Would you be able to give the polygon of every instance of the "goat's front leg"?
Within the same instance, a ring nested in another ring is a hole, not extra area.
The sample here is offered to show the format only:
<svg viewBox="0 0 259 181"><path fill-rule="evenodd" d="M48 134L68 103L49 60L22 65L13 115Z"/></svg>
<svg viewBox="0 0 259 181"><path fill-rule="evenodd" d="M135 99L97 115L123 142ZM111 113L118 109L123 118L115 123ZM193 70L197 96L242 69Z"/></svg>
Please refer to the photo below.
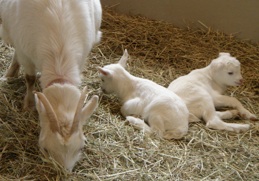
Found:
<svg viewBox="0 0 259 181"><path fill-rule="evenodd" d="M139 116L142 114L143 110L143 105L142 107L140 98L136 97L138 98L131 99L125 102L121 108L121 112L124 117L132 115Z"/></svg>
<svg viewBox="0 0 259 181"><path fill-rule="evenodd" d="M33 108L35 103L34 102L34 96L32 92L34 89L34 84L36 80L36 76L34 75L30 75L26 74L25 77L27 90L26 91L25 99L24 100L24 109L28 109Z"/></svg>
<svg viewBox="0 0 259 181"><path fill-rule="evenodd" d="M13 56L11 64L8 69L6 73L5 77L18 77L18 73L19 73L20 66L18 62L17 55L16 51L15 51Z"/></svg>
<svg viewBox="0 0 259 181"><path fill-rule="evenodd" d="M18 77L19 70L20 66L17 59L17 54L15 50L12 60L12 61L5 74L3 78L4 79L14 77Z"/></svg>
<svg viewBox="0 0 259 181"><path fill-rule="evenodd" d="M253 120L258 120L256 116L257 115L255 115L251 113L246 109L243 106L236 98L223 95L218 95L213 99L215 107L231 107L237 109L242 118Z"/></svg>

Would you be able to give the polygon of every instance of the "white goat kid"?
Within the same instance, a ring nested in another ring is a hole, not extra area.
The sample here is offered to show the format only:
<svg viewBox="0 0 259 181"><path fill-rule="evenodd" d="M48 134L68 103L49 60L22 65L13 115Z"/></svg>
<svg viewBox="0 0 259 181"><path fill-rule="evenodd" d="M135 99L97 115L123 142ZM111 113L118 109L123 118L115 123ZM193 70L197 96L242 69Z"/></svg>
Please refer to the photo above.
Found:
<svg viewBox="0 0 259 181"><path fill-rule="evenodd" d="M67 169L71 170L78 159L80 153L80 149L84 143L84 138L82 130L82 124L93 112L97 106L98 97L94 95L86 106L83 106L86 88L81 94L77 86L81 83L80 74L87 56L94 45L100 41L101 35L100 29L102 12L100 0L0 0L0 16L2 23L0 30L3 40L15 47L15 51L12 62L5 76L6 78L13 77L18 73L20 64L24 68L27 90L24 102L24 108L34 107L34 96L32 92L36 78L36 71L41 72L40 82L44 93L35 93L36 105L40 118L41 130L39 141L41 148L47 150L50 155Z"/></svg>
<svg viewBox="0 0 259 181"><path fill-rule="evenodd" d="M222 119L229 119L238 115L238 113L244 118L254 120L256 119L256 116L245 109L242 105L236 98L222 95L225 91L228 86L237 86L241 84L243 80L240 70L240 62L234 57L233 57L228 53L220 53L218 58L214 59L207 67L191 71L188 75L182 76L173 81L169 86L168 89L172 91L182 98L185 102L190 112L190 122L200 121L201 117L205 121L208 128L231 131L237 132L249 130L249 124L243 124L227 123L222 121ZM232 107L237 110L229 110L222 112L216 111L215 108L219 108L222 107Z"/></svg>
<svg viewBox="0 0 259 181"><path fill-rule="evenodd" d="M128 54L126 50L117 64L113 64L107 65L102 68L99 67L100 77L102 81L102 89L104 93L114 93L121 99L122 103L121 111L122 115L126 117L129 122L137 128L143 130L148 133L156 132L161 137L168 139L179 139L188 133L188 115L189 113L187 108L183 101L177 95L152 81L146 79L135 77L125 70L127 59L128 61ZM132 116L141 116L141 119L134 117Z"/></svg>

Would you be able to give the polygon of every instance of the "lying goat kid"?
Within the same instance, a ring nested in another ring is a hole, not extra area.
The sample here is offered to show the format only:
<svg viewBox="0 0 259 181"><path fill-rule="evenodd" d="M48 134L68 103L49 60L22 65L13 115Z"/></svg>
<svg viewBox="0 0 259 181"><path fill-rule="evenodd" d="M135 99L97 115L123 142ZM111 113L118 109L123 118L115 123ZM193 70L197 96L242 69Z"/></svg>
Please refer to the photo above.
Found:
<svg viewBox="0 0 259 181"><path fill-rule="evenodd" d="M0 0L0 17L3 23L0 27L0 32L2 37L5 42L11 44L15 47L15 51L11 65L6 73L5 78L16 76L19 70L19 65L23 65L26 81L27 91L24 102L24 108L34 107L34 97L33 93L36 71L41 72L40 80L43 93L35 93L36 105L40 119L41 131L39 141L40 147L45 150L57 161L66 168L71 170L80 156L80 150L84 144L84 135L82 129L83 124L91 115L97 106L98 97L94 96L86 106L83 106L86 92L86 88L81 94L77 86L81 83L80 76L85 61L93 46L98 43L101 37L101 33L99 30L101 23L102 10L99 0Z"/></svg>
<svg viewBox="0 0 259 181"><path fill-rule="evenodd" d="M190 112L190 121L195 122L201 119L205 120L207 127L214 129L224 130L237 132L249 130L249 124L243 124L227 123L222 121L222 119L229 119L233 117L237 116L238 112L243 118L254 120L256 119L256 116L245 109L242 105L236 98L222 95L225 91L228 86L237 86L241 84L243 80L240 71L240 63L235 57L231 57L229 53L220 53L218 58L214 59L207 67L191 71L188 75L182 76L173 81L169 86L168 89L172 91L182 98L185 102ZM232 107L237 110L230 110L222 112L217 111L214 109L221 107Z"/></svg>
<svg viewBox="0 0 259 181"><path fill-rule="evenodd" d="M113 64L107 65L102 68L99 68L100 75L102 82L102 88L103 92L108 93L114 93L121 99L122 103L121 112L123 116L127 116L127 120L133 125L139 129L143 129L146 133L156 132L161 137L168 139L179 139L186 135L188 130L188 115L189 113L187 108L183 101L177 95L163 87L149 80L136 77L132 75L124 69L128 58L128 54L126 50L121 58L117 64ZM142 119L137 118L130 115L141 116ZM143 121L146 120L148 124Z"/></svg>

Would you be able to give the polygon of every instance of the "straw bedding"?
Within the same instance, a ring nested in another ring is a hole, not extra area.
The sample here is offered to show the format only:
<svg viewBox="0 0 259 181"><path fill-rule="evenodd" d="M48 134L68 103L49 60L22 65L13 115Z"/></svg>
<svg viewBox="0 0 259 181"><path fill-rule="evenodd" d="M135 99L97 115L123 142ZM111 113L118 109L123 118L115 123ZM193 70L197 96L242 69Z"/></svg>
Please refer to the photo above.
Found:
<svg viewBox="0 0 259 181"><path fill-rule="evenodd" d="M242 71L245 82L242 86L228 89L228 94L237 97L244 105L248 109L259 116L259 46L246 41L242 41L232 36L207 28L200 29L178 28L164 22L154 21L141 17L133 17L116 14L105 8L102 23L103 38L101 44L94 48L83 73L82 86L86 85L101 98L99 107L84 128L87 139L81 160L75 167L72 173L68 173L57 165L53 160L44 158L38 147L39 125L37 112L33 111L23 111L22 106L26 88L22 71L19 77L0 82L0 180L62 180L66 179L77 180L220 180L259 180L259 131L258 122L240 119L228 121L233 122L248 123L252 126L249 131L239 134L207 129L204 122L190 124L188 135L181 140L176 140L167 141L153 136L149 137L127 124L120 114L120 106L117 98L112 95L104 95L100 90L100 83L96 67L116 62L122 54L124 48L128 49L131 58L128 69L133 75L150 79L162 85L167 87L172 80L181 75L187 74L193 69L204 67L221 52L229 52L240 60L242 67ZM0 77L4 74L10 62L13 52L13 48L5 46L0 41ZM39 83L35 88L39 90Z"/></svg>

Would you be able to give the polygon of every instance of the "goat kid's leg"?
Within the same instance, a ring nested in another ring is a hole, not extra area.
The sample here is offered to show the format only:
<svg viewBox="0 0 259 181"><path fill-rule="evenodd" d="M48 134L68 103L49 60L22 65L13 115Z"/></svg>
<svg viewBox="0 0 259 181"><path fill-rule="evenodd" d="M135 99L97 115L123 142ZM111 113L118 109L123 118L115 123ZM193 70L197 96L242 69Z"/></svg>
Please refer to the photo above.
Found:
<svg viewBox="0 0 259 181"><path fill-rule="evenodd" d="M26 74L25 76L26 84L26 89L27 87L26 94L24 100L24 109L29 109L34 108L35 104L34 100L34 96L32 92L33 92L34 88L34 84L36 80L36 76L34 75L30 75Z"/></svg>
<svg viewBox="0 0 259 181"><path fill-rule="evenodd" d="M209 128L213 129L222 130L230 131L238 133L246 131L250 128L250 125L248 124L244 124L228 123L224 122L217 117L215 117L215 119L208 122L207 122L206 126Z"/></svg>
<svg viewBox="0 0 259 181"><path fill-rule="evenodd" d="M188 126L189 125L185 126L181 125L183 126L179 126L169 130L169 128L167 131L167 128L163 134L163 138L166 139L170 140L171 139L182 139L188 132Z"/></svg>
<svg viewBox="0 0 259 181"><path fill-rule="evenodd" d="M17 54L15 50L12 60L12 61L5 74L2 79L4 79L14 77L18 77L19 69L20 69L20 65L17 60Z"/></svg>
<svg viewBox="0 0 259 181"><path fill-rule="evenodd" d="M226 111L216 111L217 116L221 118L222 119L229 119L237 117L239 112L236 110L228 110Z"/></svg>
<svg viewBox="0 0 259 181"><path fill-rule="evenodd" d="M139 130L143 130L144 132L149 134L153 132L152 131L150 127L144 122L145 121L138 118L131 116L127 116L126 119L132 126Z"/></svg>
<svg viewBox="0 0 259 181"><path fill-rule="evenodd" d="M236 108L239 112L240 116L246 119L254 120L258 120L259 119L255 115L251 113L246 109L243 106L236 98L223 95L217 95L214 100L215 107L226 107L224 106Z"/></svg>
<svg viewBox="0 0 259 181"><path fill-rule="evenodd" d="M186 134L186 133L180 130L168 130L164 132L163 137L163 138L168 140L175 139L179 139L183 138Z"/></svg>
<svg viewBox="0 0 259 181"><path fill-rule="evenodd" d="M204 114L203 118L206 122L206 126L209 128L219 130L223 130L235 132L239 133L240 132L247 131L250 127L250 125L248 124L241 124L231 123L227 123L223 121L218 117L216 112L215 111L211 111Z"/></svg>
<svg viewBox="0 0 259 181"><path fill-rule="evenodd" d="M165 128L164 127L164 123L160 120L161 119L157 117L159 116L149 116L148 120L148 124L149 124L152 131L153 132L157 134L160 138L168 139L172 139L173 138L164 137Z"/></svg>
<svg viewBox="0 0 259 181"><path fill-rule="evenodd" d="M142 120L138 118L131 116L127 116L126 118L129 123L137 129L142 130L146 133L150 134L153 133L157 133L160 137L168 140L175 139L181 139L187 133L186 129L182 130L181 129L169 130L165 131L164 124L163 120L161 120L160 116L153 116L155 117L150 116L148 120L149 126Z"/></svg>
<svg viewBox="0 0 259 181"><path fill-rule="evenodd" d="M135 99L131 99L125 102L121 108L121 112L124 117L131 115L133 115L140 116L142 111L140 98L133 98Z"/></svg>
<svg viewBox="0 0 259 181"><path fill-rule="evenodd" d="M163 133L163 138L168 140L175 139L182 139L188 132L189 125L183 122L179 123L172 121L168 122L168 120L161 120L160 118L160 123L164 124L163 125L164 130ZM176 121L178 121L177 119Z"/></svg>
<svg viewBox="0 0 259 181"><path fill-rule="evenodd" d="M152 131L153 132L157 133L160 137L168 140L175 139L179 139L183 137L186 133L186 131L182 132L184 131L178 129L170 130L166 130L164 123L164 121L161 116L155 115L150 115L148 119L148 122Z"/></svg>

